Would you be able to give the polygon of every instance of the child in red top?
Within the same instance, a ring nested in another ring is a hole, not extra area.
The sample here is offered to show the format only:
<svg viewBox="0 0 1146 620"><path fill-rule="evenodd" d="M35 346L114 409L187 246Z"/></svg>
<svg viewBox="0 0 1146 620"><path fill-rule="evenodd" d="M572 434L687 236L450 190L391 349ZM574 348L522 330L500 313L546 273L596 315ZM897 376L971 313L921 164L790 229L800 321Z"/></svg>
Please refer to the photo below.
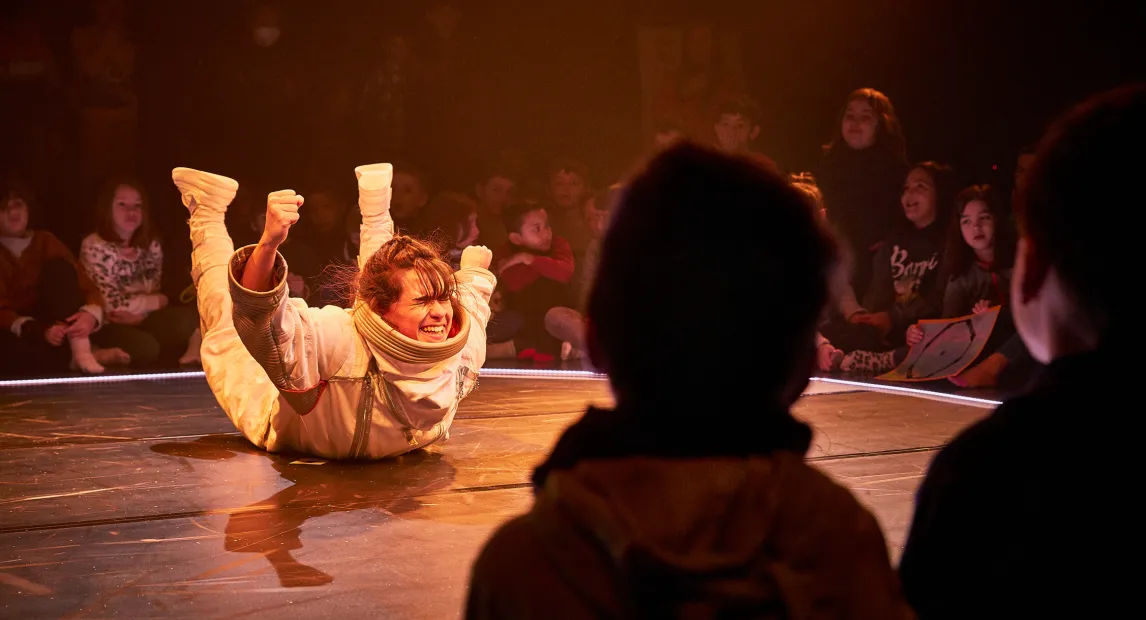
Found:
<svg viewBox="0 0 1146 620"><path fill-rule="evenodd" d="M560 347L560 341L545 331L544 316L550 308L570 305L573 299L570 285L575 269L574 255L569 242L561 236L555 236L549 224L547 211L535 202L520 202L509 205L502 213L503 221L508 232L508 242L495 255L496 271L508 308L521 315L523 327L517 338L518 357L541 363L552 362Z"/></svg>

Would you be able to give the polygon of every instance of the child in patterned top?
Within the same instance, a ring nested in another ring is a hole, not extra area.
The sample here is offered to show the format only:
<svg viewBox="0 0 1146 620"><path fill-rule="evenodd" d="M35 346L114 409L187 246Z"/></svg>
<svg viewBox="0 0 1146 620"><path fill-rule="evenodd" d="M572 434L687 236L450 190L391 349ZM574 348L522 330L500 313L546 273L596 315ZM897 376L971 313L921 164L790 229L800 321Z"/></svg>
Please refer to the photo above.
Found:
<svg viewBox="0 0 1146 620"><path fill-rule="evenodd" d="M181 353L179 364L196 363L199 358L199 336L197 311L191 306L170 306L167 296L160 291L163 271L162 245L152 232L145 191L137 181L116 179L105 185L97 203L97 230L82 241L80 254L84 268L101 292L108 323L94 338L99 346L120 348L127 352L132 365L151 366L165 356L173 360Z"/></svg>

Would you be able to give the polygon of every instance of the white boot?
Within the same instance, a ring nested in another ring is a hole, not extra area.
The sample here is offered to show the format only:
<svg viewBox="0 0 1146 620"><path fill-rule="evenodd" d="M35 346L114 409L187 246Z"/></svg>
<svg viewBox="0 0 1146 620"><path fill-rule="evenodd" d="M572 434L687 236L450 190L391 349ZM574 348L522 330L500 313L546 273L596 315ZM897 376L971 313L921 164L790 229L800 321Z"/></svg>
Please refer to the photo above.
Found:
<svg viewBox="0 0 1146 620"><path fill-rule="evenodd" d="M360 268L364 267L365 263L381 246L392 238L394 233L393 221L390 214L391 188L393 177L393 165L386 163L381 163L355 167L359 191L359 205L362 218L358 263Z"/></svg>
<svg viewBox="0 0 1146 620"><path fill-rule="evenodd" d="M200 206L204 206L214 211L224 213L235 195L239 186L234 179L206 172L181 167L173 169L172 178L181 194L183 204L187 207L192 214Z"/></svg>
<svg viewBox="0 0 1146 620"><path fill-rule="evenodd" d="M359 193L359 207L363 216L379 214L384 211L388 211L390 206L390 193L393 177L393 165L388 163L380 163L355 167L355 172L358 183Z"/></svg>
<svg viewBox="0 0 1146 620"><path fill-rule="evenodd" d="M97 374L106 371L105 367L98 362L93 354L90 339L86 337L69 337L68 339L72 354L71 369L76 370L91 374Z"/></svg>
<svg viewBox="0 0 1146 620"><path fill-rule="evenodd" d="M183 203L190 212L189 226L192 243L192 283L198 287L202 275L212 266L225 268L235 249L226 230L225 221L226 209L234 198L239 184L231 178L187 168L175 168L172 172L172 178L180 192ZM224 284L227 278L223 275Z"/></svg>

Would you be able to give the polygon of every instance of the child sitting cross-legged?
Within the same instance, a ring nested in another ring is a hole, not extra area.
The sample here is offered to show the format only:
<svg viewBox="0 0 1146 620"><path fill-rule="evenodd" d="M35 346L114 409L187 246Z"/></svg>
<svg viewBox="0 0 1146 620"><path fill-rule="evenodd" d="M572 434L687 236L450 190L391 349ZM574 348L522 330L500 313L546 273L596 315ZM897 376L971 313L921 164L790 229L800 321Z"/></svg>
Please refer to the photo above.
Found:
<svg viewBox="0 0 1146 620"><path fill-rule="evenodd" d="M565 238L553 234L547 210L538 203L525 201L511 204L503 212L503 221L508 232L508 242L495 255L495 265L507 310L519 316L522 326L515 339L517 358L530 360L542 364L553 362L561 347L561 341L545 329L545 315L551 308L572 305L573 292L570 285L575 269L573 251Z"/></svg>

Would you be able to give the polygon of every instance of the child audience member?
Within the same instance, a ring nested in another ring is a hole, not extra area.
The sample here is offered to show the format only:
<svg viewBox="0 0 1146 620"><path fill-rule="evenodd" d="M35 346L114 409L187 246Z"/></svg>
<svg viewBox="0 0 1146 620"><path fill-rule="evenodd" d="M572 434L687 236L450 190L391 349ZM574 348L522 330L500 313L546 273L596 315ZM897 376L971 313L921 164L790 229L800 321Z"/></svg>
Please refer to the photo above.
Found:
<svg viewBox="0 0 1146 620"><path fill-rule="evenodd" d="M898 226L903 217L897 207L904 178L908 171L903 134L890 99L881 92L864 87L849 94L836 122L834 136L825 149L825 158L816 174L832 222L854 258L853 288L861 298L865 296L872 277L872 259L882 243Z"/></svg>
<svg viewBox="0 0 1146 620"><path fill-rule="evenodd" d="M545 322L546 330L561 341L561 360L581 359L583 367L589 367L589 361L581 355L584 349L584 323L583 316L598 264L601 241L607 228L609 219L622 190L622 185L614 184L605 190L596 192L585 202L583 212L587 229L590 234L590 240L585 252L585 259L576 261L575 292L577 303L576 308L561 306L552 308L546 313Z"/></svg>
<svg viewBox="0 0 1146 620"><path fill-rule="evenodd" d="M475 186L474 191L477 202L478 221L477 226L481 231L481 242L488 247L501 247L507 240L508 234L501 220L501 214L505 207L512 202L520 173L519 167L508 157L497 157L487 163Z"/></svg>
<svg viewBox="0 0 1146 620"><path fill-rule="evenodd" d="M304 297L311 305L326 305L330 291L341 286L337 266L347 264L344 258L349 235L346 230L346 221L351 210L344 194L331 185L331 176L321 176L307 195L307 222L297 230L297 239L289 238L282 246L291 274L303 280L302 290L295 296Z"/></svg>
<svg viewBox="0 0 1146 620"><path fill-rule="evenodd" d="M457 271L462 252L465 248L476 243L479 236L477 204L464 194L453 192L440 192L430 201L425 210L426 231L431 239L443 247L445 257Z"/></svg>
<svg viewBox="0 0 1146 620"><path fill-rule="evenodd" d="M1135 545L1141 529L1140 512L1132 506L1142 467L1138 451L1117 444L1137 416L1124 389L1108 389L1141 354L1141 297L1136 285L1141 270L1141 228L1095 210L1142 204L1141 190L1134 181L1146 165L1143 150L1125 147L1146 142L1146 83L1096 94L1053 123L1042 140L1015 205L1019 234L1010 298L1015 324L1033 359L1049 365L1027 393L1007 400L988 416L963 431L936 455L916 496L916 509L899 566L905 594L920 619L1107 618L1125 617L1141 601L1134 574L1118 567Z"/></svg>
<svg viewBox="0 0 1146 620"><path fill-rule="evenodd" d="M759 135L761 112L759 106L748 95L740 95L723 99L718 107L714 129L717 147L726 153L744 155L756 160L762 165L778 173L778 168L773 160L762 153L754 150L752 144Z"/></svg>
<svg viewBox="0 0 1146 620"><path fill-rule="evenodd" d="M589 234L583 219L582 208L591 191L588 182L588 168L582 163L570 159L558 160L552 167L547 179L547 188L550 207L547 211L549 220L556 234L566 239L572 248L575 256L581 259L589 240Z"/></svg>
<svg viewBox="0 0 1146 620"><path fill-rule="evenodd" d="M89 373L104 372L103 364L124 362L124 352L118 349L101 351L92 349L89 335L99 328L103 315L101 293L78 265L72 253L50 232L28 228L29 216L34 199L32 191L18 179L0 179L0 350L0 375L47 373L67 370L70 359L72 368Z"/></svg>
<svg viewBox="0 0 1146 620"><path fill-rule="evenodd" d="M850 273L851 265L846 246L840 246L839 251L839 265L829 282L832 302L838 307L841 315L846 316L862 310L856 299L850 283ZM793 187L801 191L808 200L815 214L830 228L822 195L812 174L806 172L789 175ZM817 332L817 368L824 373L838 369L844 355L842 351L834 346L823 334ZM825 323L831 316L831 304L825 311Z"/></svg>
<svg viewBox="0 0 1146 620"><path fill-rule="evenodd" d="M953 172L950 167L932 162L922 162L911 169L904 185L901 202L906 221L882 243L873 265L874 278L862 305L867 310L851 315L848 323L825 326L825 335L837 346L845 351L884 352L903 345L906 327L922 319L935 318L941 315L944 284L939 276L946 239L946 215L953 204L956 189ZM867 355L860 355L852 360L844 360L851 370L862 371L869 361Z"/></svg>
<svg viewBox="0 0 1146 620"><path fill-rule="evenodd" d="M497 274L507 307L521 316L522 327L516 338L519 359L530 359L539 364L551 363L560 350L561 342L545 330L545 315L551 308L570 305L572 301L571 283L575 269L575 260L568 241L553 232L550 226L547 210L538 203L518 202L508 206L503 213L503 221L508 232L508 243L495 254Z"/></svg>
<svg viewBox="0 0 1146 620"><path fill-rule="evenodd" d="M163 266L162 245L152 232L146 193L138 182L128 179L113 179L100 190L96 205L97 231L85 237L81 245L81 260L88 275L100 290L107 313L107 323L93 338L100 347L122 349L127 353L133 366L149 367L161 360L189 364L198 363L201 339L196 309L190 306L171 306L166 295L160 292Z"/></svg>
<svg viewBox="0 0 1146 620"><path fill-rule="evenodd" d="M614 410L591 409L563 433L547 460L533 473L535 500L530 512L503 525L489 539L473 565L465 613L469 620L504 618L753 618L805 616L888 620L910 618L877 520L848 490L805 462L813 430L792 416L791 407L806 386L814 361L814 329L828 298L836 244L802 197L786 180L750 160L685 142L656 157L628 186L604 239L599 272L588 304L589 351L595 366L607 373L617 402ZM716 235L695 235L696 205L705 203L736 223ZM751 320L735 322L745 311L745 289L785 290L784 303L753 305ZM680 360L720 365L719 372L678 373ZM759 329L760 325L783 325L783 330Z"/></svg>
<svg viewBox="0 0 1146 620"><path fill-rule="evenodd" d="M1005 371L1011 370L1012 377L1022 379L1022 373L1013 372L1018 362L1020 371L1030 357L1014 326L1009 294L1014 262L1015 237L1001 200L991 186L982 185L965 188L955 199L955 224L950 227L943 278L946 282L942 317L952 318L985 311L995 306L1002 307L984 351L976 363L950 381L962 387L989 387L998 385ZM913 326L907 335L907 344L913 345L921 341L922 334L918 327Z"/></svg>
<svg viewBox="0 0 1146 620"><path fill-rule="evenodd" d="M965 189L956 197L953 221L948 230L948 237L940 280L946 282L942 318L955 318L986 311L995 306L1003 306L981 355L972 366L950 380L961 387L989 387L998 385L1003 372L1018 361L1020 371L1007 373L1021 379L1021 371L1028 357L1024 346L1014 327L1009 306L1009 283L1011 278L1015 241L998 197L990 186L972 186ZM923 332L917 323L907 327L905 346L876 355L856 370L877 374L893 369L906 357L909 347L922 342Z"/></svg>

